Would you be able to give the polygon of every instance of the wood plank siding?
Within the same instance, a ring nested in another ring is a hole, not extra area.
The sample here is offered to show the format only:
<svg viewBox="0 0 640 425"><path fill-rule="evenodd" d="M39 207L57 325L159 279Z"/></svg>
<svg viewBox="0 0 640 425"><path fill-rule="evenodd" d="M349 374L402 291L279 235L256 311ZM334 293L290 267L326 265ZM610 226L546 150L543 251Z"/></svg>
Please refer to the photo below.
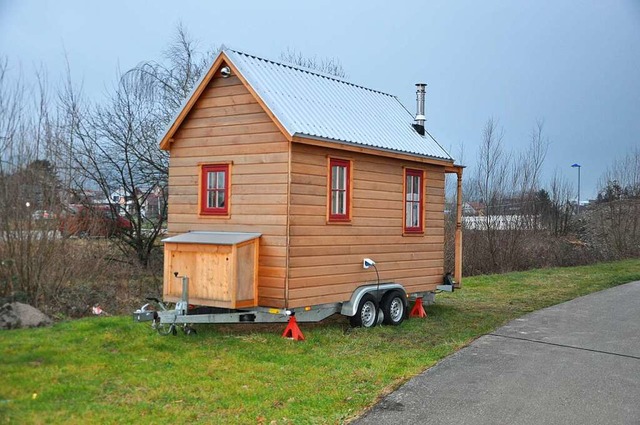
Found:
<svg viewBox="0 0 640 425"><path fill-rule="evenodd" d="M221 78L218 73L211 80L172 138L170 147L168 229L170 235L198 230L203 231L232 231L261 233L258 275L259 305L284 307L287 242L287 204L289 143L258 102L237 77ZM230 163L230 212L228 217L207 216L199 214L199 180L201 164L219 164Z"/></svg>
<svg viewBox="0 0 640 425"><path fill-rule="evenodd" d="M376 282L375 269L362 269L362 259L368 257L376 260L381 282L394 281L400 283L410 292L434 290L436 285L441 283L444 270L444 167L321 147L292 143L289 263L289 306L294 307L347 300L358 285ZM352 216L350 223L327 223L327 163L329 157L352 160ZM403 199L404 167L424 170L425 220L424 235L403 235Z"/></svg>

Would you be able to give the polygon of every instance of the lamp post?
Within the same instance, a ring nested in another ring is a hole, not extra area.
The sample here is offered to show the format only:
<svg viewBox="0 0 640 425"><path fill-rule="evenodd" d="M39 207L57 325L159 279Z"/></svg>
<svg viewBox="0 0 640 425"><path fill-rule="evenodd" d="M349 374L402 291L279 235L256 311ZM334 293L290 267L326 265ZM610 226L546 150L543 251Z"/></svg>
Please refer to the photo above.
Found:
<svg viewBox="0 0 640 425"><path fill-rule="evenodd" d="M575 163L570 166L573 168L577 168L578 170L578 187L577 206L577 214L579 214L580 210L580 179L581 169L581 165L577 163Z"/></svg>

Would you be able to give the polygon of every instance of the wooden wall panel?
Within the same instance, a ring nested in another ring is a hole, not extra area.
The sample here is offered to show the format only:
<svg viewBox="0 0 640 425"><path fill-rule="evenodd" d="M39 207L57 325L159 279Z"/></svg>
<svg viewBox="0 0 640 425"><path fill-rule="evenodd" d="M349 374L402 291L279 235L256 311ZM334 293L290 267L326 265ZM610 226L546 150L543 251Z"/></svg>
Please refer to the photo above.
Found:
<svg viewBox="0 0 640 425"><path fill-rule="evenodd" d="M259 305L283 307L286 270L287 198L289 143L255 99L236 77L222 78L215 75L174 136L170 149L168 224L169 234L176 234L195 230L208 231L224 231L257 232L264 234L260 241L258 267ZM199 186L199 164L231 163L230 217L200 216L198 208Z"/></svg>
<svg viewBox="0 0 640 425"><path fill-rule="evenodd" d="M363 284L377 282L374 269L363 270L362 258L369 257L376 261L381 281L394 281L402 284L410 291L417 292L434 290L436 285L442 282L444 271L444 168L440 166L419 164L400 160L303 145L294 143L292 147L291 204L289 263L289 306L294 307L347 300L355 288ZM327 159L330 155L353 160L352 219L348 224L328 224L326 219L327 203ZM403 199L404 167L425 169L425 235L403 235Z"/></svg>

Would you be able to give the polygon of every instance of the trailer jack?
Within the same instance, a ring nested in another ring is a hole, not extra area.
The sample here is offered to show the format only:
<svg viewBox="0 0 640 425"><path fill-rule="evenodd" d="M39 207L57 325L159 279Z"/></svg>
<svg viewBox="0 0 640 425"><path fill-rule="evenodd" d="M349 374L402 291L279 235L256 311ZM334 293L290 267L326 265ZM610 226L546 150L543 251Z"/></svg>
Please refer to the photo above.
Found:
<svg viewBox="0 0 640 425"><path fill-rule="evenodd" d="M409 315L411 317L416 317L423 318L427 316L427 314L423 306L423 297L420 297L416 298L415 303Z"/></svg>
<svg viewBox="0 0 640 425"><path fill-rule="evenodd" d="M289 318L288 324L284 331L282 335L283 338L288 338L292 339L296 341L300 341L305 340L304 336L299 328L295 315L291 315Z"/></svg>

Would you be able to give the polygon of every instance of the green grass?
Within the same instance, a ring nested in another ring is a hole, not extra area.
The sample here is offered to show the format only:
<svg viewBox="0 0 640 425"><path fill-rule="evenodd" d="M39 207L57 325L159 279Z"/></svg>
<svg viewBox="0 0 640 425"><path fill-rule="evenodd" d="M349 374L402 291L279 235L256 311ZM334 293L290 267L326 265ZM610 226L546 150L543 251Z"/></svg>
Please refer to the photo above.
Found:
<svg viewBox="0 0 640 425"><path fill-rule="evenodd" d="M359 414L379 397L478 337L523 314L586 294L640 278L640 259L582 267L549 269L465 279L463 290L437 296L437 304L429 307L427 319L411 319L399 327L379 327L367 330L349 329L346 318L336 316L316 325L301 324L307 341L295 342L279 337L285 325L198 326L198 335L159 336L146 324L135 323L128 317L99 317L60 323L50 328L0 332L0 423L198 423L284 424L289 423L342 423Z"/></svg>

